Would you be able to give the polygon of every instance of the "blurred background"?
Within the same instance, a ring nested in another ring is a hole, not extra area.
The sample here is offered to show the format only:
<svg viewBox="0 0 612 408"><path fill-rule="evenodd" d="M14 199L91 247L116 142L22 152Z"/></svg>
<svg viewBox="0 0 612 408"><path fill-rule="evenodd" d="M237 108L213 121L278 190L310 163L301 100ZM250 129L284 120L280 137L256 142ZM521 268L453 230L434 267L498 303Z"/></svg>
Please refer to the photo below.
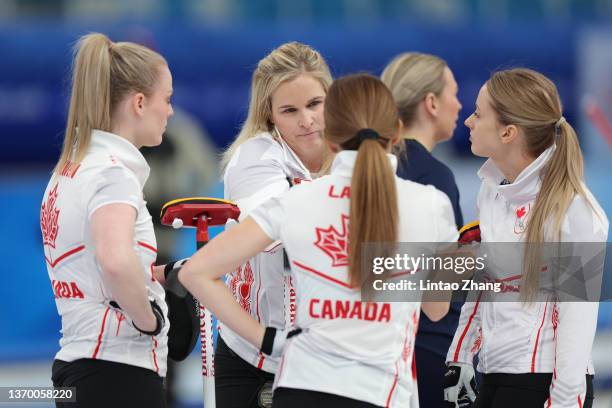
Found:
<svg viewBox="0 0 612 408"><path fill-rule="evenodd" d="M135 41L156 49L167 58L174 77L174 106L177 113L168 126L168 133L161 147L145 152L153 171L145 192L155 219L161 202L180 196L207 195L222 196L215 155L233 139L247 113L250 76L258 60L281 43L294 40L310 44L325 56L335 76L362 70L378 75L395 54L409 50L437 54L447 61L456 76L463 108L453 140L438 147L434 153L454 170L459 186L465 221L475 218L475 196L480 183L475 173L483 161L471 156L464 119L472 112L477 92L494 69L523 65L543 72L555 81L563 98L565 117L578 129L585 158L587 183L610 217L612 213L612 24L612 0L122 0L0 0L0 202L3 209L0 213L0 253L4 268L0 289L0 386L49 386L51 362L58 347L60 325L42 252L39 222L40 202L51 170L59 154L66 117L72 47L80 35L100 30L116 41ZM597 408L612 408L612 303L602 303L594 353ZM202 406L198 353L177 366L174 393L176 407ZM160 228L158 232L159 258L187 256L194 250L194 232Z"/></svg>

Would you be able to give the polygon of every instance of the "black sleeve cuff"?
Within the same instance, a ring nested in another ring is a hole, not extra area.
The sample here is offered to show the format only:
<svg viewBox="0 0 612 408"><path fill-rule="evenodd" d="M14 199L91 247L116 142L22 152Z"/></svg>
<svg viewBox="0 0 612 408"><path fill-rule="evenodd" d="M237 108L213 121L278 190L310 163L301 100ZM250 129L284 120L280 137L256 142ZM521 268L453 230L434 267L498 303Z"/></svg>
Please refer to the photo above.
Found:
<svg viewBox="0 0 612 408"><path fill-rule="evenodd" d="M174 268L176 261L172 261L168 263L167 263L164 268L164 278L167 279L168 277L168 275Z"/></svg>
<svg viewBox="0 0 612 408"><path fill-rule="evenodd" d="M273 327L266 327L261 347L260 351L264 354L269 355L272 353L273 349L274 341L277 329Z"/></svg>

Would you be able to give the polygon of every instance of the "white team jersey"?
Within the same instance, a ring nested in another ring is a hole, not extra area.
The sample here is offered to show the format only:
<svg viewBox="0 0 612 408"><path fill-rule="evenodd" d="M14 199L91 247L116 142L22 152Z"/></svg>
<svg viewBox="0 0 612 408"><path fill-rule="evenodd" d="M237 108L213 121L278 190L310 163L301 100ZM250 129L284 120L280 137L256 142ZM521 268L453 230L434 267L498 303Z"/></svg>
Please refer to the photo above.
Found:
<svg viewBox="0 0 612 408"><path fill-rule="evenodd" d="M513 259L504 264L504 270L498 265L494 265L493 276L508 276L502 279L508 290L501 295L505 301L481 302L479 296L475 302L466 302L463 306L458 327L447 356L447 362L461 362L471 364L475 354L479 352L478 371L485 373L554 373L551 389L551 397L545 406L555 407L578 406L578 400L583 402L586 389L585 373L593 374L591 350L596 328L598 308L598 302L559 302L542 292L537 301L525 306L520 301L519 294L522 269L522 259ZM491 160L487 160L478 173L482 183L478 198L481 237L483 242L522 242L526 225L540 187L542 170L554 151L554 145L544 152L520 174L513 184L500 185L504 177ZM608 221L605 214L591 193L584 187L594 211L581 196L576 196L568 209L561 231L561 242L607 242ZM554 241L545 230L548 241Z"/></svg>
<svg viewBox="0 0 612 408"><path fill-rule="evenodd" d="M134 249L142 264L142 272L149 296L154 298L167 316L164 289L152 276L152 268L156 260L156 244L152 221L142 194L142 188L149 174L149 167L137 148L120 136L97 130L93 130L91 144L84 159L79 166L69 162L60 173L53 175L46 189L41 208L41 227L48 274L52 284L56 305L62 321L62 337L56 358L68 362L83 358L97 359L118 362L150 369L164 377L166 372L168 323L158 336L146 336L135 330L128 315L108 305L114 298L104 279L104 274L96 258L90 228L90 220L93 212L102 206L113 203L126 203L138 210L134 234Z"/></svg>
<svg viewBox="0 0 612 408"><path fill-rule="evenodd" d="M420 301L406 302L362 302L360 288L352 288L348 282L347 251L350 185L357 151L342 151L335 158L330 175L295 187L281 198L272 199L250 214L267 235L283 242L289 258L297 295L296 326L304 331L289 340L284 349L280 367L276 374L275 387L286 387L326 392L384 406L418 407L418 397L413 367L414 340L418 324ZM458 235L454 222L453 209L447 196L431 186L425 186L395 177L399 203L399 240L405 242L456 242ZM390 161L395 170L396 158L389 154Z"/></svg>
<svg viewBox="0 0 612 408"><path fill-rule="evenodd" d="M311 180L311 175L297 156L284 141L275 139L271 134L266 132L258 135L247 141L238 148L228 164L224 177L224 198L236 202L241 211L241 220L250 214L256 207L272 197L277 197L288 191L291 185ZM227 277L226 283L241 306L263 325L280 328L290 327L294 314L294 292L290 279L285 278L284 269L283 246L279 243L275 243L266 250L251 259ZM240 357L254 366L271 373L275 373L280 359L262 355L259 350L220 322L220 335L229 347Z"/></svg>

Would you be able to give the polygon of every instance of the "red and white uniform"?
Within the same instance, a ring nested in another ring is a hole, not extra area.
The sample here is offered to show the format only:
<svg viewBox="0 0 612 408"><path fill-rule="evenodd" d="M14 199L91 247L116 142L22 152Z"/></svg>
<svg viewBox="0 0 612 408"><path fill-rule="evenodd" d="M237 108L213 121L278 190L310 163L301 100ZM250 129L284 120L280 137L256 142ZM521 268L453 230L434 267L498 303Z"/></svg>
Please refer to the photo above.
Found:
<svg viewBox="0 0 612 408"><path fill-rule="evenodd" d="M485 373L554 373L550 392L550 398L545 405L552 407L579 407L583 403L586 390L585 373L593 374L591 351L596 328L598 308L598 302L559 302L542 292L537 301L527 305L520 302L519 294L523 260L513 255L513 259L487 266L495 269L491 274L501 278L510 290L496 296L495 301L485 302L466 302L463 306L458 327L447 356L447 362L472 363L474 355L480 350L478 371ZM515 243L524 241L524 231L541 185L541 172L554 151L554 145L544 152L520 174L513 184L499 185L505 177L490 159L478 170L482 183L478 198L479 217L482 242L502 242ZM567 211L561 230L561 242L607 242L608 221L605 214L591 193L584 187L594 211L582 196L576 196ZM546 227L545 236L547 241L555 241ZM502 247L489 245L487 251Z"/></svg>
<svg viewBox="0 0 612 408"><path fill-rule="evenodd" d="M284 141L276 139L270 133L264 132L245 142L238 148L228 164L224 177L224 198L236 202L241 211L241 220L247 216L258 206L270 198L279 196L288 191L291 185L311 180L311 175L298 157ZM280 328L290 327L294 313L293 291L290 280L284 274L283 246L276 242L265 251L257 255L227 277L226 283L241 306L263 325ZM228 346L240 357L254 366L271 373L275 373L280 359L262 355L254 346L220 322L220 335Z"/></svg>
<svg viewBox="0 0 612 408"><path fill-rule="evenodd" d="M150 369L164 377L166 372L168 323L158 336L145 336L132 326L130 317L108 305L110 301L115 300L104 279L104 274L95 256L90 227L91 216L97 208L113 203L123 203L133 206L137 211L133 247L142 264L142 272L149 296L154 298L167 316L164 290L160 284L152 278L152 268L156 259L156 244L152 221L142 194L142 189L149 174L149 168L144 158L136 147L122 137L94 129L90 146L84 159L80 165L68 163L60 173L53 175L46 189L41 208L41 225L47 269L54 293L57 308L62 320L61 348L55 358L69 362L83 358L98 359L117 362Z"/></svg>
<svg viewBox="0 0 612 408"><path fill-rule="evenodd" d="M330 175L295 187L281 198L272 199L250 214L267 235L283 242L288 254L297 295L297 309L296 326L303 329L302 333L290 339L285 347L280 367L276 375L275 386L326 392L382 406L418 407L417 391L413 368L414 339L418 325L420 301L410 302L368 303L362 302L360 288L352 288L348 282L347 256L350 186L357 151L342 151L336 156ZM458 235L454 222L453 210L448 197L431 186L425 186L396 177L400 219L399 242L455 242ZM389 155L392 166L396 166L396 157Z"/></svg>

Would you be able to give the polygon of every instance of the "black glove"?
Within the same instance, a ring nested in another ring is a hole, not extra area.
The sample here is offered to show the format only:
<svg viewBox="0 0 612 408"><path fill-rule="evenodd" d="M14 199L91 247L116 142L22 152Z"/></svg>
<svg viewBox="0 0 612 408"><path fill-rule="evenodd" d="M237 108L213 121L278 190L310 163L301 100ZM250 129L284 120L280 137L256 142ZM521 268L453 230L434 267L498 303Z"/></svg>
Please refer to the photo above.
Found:
<svg viewBox="0 0 612 408"><path fill-rule="evenodd" d="M179 282L178 277L178 273L183 265L190 259L188 258L177 261L170 262L164 266L164 275L166 283L164 286L167 291L171 291L179 297L185 297L188 293L184 286Z"/></svg>
<svg viewBox="0 0 612 408"><path fill-rule="evenodd" d="M177 261L168 263L164 269L166 296L166 302L168 306L168 317L170 324L170 328L168 334L168 356L175 361L182 361L189 355L195 346L199 335L200 326L199 305L197 301L184 287L178 280L178 273L183 265L190 259L188 258Z"/></svg>
<svg viewBox="0 0 612 408"><path fill-rule="evenodd" d="M150 331L146 331L142 330L136 326L136 325L132 320L132 324L134 328L143 334L147 335L154 336L158 335L162 330L165 324L165 318L162 310L157 303L153 299L149 298L149 301L154 315L156 319L156 326L154 330ZM118 303L114 301L110 301L109 304L113 307L117 309L122 310Z"/></svg>
<svg viewBox="0 0 612 408"><path fill-rule="evenodd" d="M159 306L154 300L150 300L151 307L156 319L156 328L152 331L144 331L139 328L132 322L133 326L140 332L146 335L155 336L159 334L162 330L165 324L165 318L163 312Z"/></svg>
<svg viewBox="0 0 612 408"><path fill-rule="evenodd" d="M463 363L450 363L444 377L444 393L445 407L450 408L467 408L471 407L476 398L477 392L476 393L475 373L472 365Z"/></svg>

